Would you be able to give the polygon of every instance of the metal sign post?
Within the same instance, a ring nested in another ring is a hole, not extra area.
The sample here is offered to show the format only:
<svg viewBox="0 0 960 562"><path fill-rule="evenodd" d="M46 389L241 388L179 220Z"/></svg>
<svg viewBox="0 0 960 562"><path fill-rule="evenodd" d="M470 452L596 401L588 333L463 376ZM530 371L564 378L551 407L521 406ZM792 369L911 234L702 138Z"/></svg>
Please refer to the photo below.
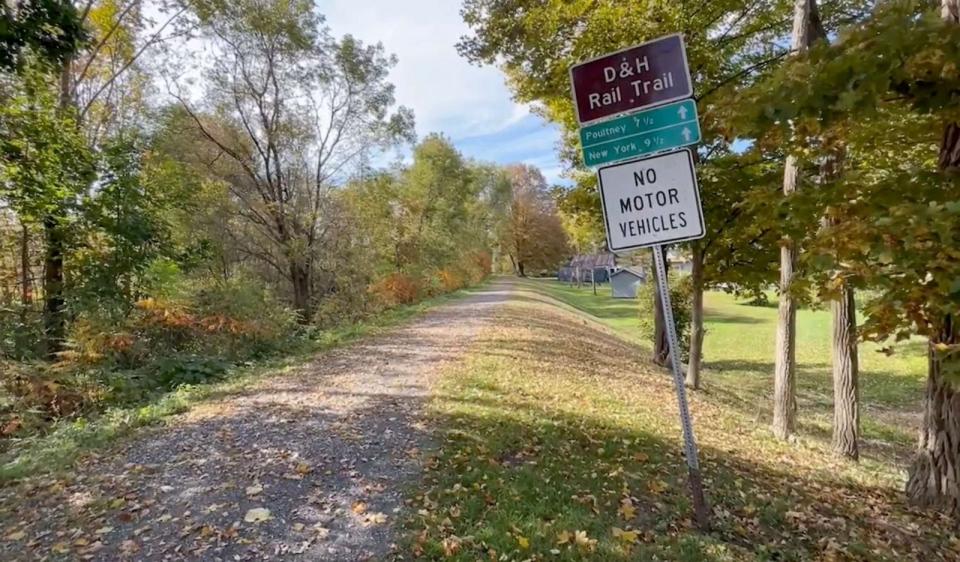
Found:
<svg viewBox="0 0 960 562"><path fill-rule="evenodd" d="M678 148L700 142L700 130L683 37L674 34L575 65L570 70L574 107L581 127L580 136L586 166L596 166L652 154L648 157L605 166L597 170L608 248L615 253L653 247L657 281L667 332L674 383L679 407L692 502L698 527L705 531L709 525L709 516L700 472L698 454L685 389L675 322L671 305L664 254L665 244L696 240L706 235L692 152Z"/></svg>
<svg viewBox="0 0 960 562"><path fill-rule="evenodd" d="M669 351L674 383L679 408L690 489L695 516L698 527L705 530L709 525L709 518L699 465L698 452L690 416L684 381L684 376L678 355L680 350L672 308L664 256L665 246L655 245L653 249L657 281L662 309L668 337Z"/></svg>

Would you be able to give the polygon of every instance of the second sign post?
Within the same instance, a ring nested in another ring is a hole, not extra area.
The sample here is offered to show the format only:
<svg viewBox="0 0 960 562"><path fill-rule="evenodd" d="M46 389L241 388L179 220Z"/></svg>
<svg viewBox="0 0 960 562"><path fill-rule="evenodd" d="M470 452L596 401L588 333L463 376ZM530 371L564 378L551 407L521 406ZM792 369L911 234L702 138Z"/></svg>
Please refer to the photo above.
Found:
<svg viewBox="0 0 960 562"><path fill-rule="evenodd" d="M608 246L615 254L652 246L659 294L669 342L671 367L679 408L692 502L698 527L705 530L709 527L709 515L702 484L698 452L687 400L678 339L670 298L665 260L665 245L703 238L705 230L692 152L681 147L700 143L700 130L682 35L671 35L576 65L570 71L575 108L581 127L581 141L585 165L590 167L611 164L597 170ZM637 160L640 155L654 155Z"/></svg>

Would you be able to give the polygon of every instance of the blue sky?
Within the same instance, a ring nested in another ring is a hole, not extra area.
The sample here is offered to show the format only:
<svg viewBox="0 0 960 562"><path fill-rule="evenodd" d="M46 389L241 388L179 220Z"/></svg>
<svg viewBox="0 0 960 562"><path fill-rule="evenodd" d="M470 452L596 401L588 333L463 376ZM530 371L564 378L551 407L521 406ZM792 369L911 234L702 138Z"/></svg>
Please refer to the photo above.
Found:
<svg viewBox="0 0 960 562"><path fill-rule="evenodd" d="M415 110L418 136L440 131L451 138L460 151L468 157L505 164L521 162L539 167L549 182L566 182L560 176L563 168L556 155L556 144L559 139L559 129L530 112L530 108L514 102L498 68L473 66L457 54L455 44L467 30L459 15L460 2L455 0L317 0L318 8L325 16L333 34L339 36L349 33L366 42L382 42L387 51L398 56L399 62L391 73L391 81L395 84L398 102Z"/></svg>

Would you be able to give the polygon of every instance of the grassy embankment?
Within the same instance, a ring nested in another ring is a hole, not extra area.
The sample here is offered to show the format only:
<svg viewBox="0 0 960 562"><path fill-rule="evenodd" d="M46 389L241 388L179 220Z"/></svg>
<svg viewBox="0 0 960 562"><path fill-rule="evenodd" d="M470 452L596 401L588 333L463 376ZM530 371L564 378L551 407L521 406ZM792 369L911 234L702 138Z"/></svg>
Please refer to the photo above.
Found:
<svg viewBox="0 0 960 562"><path fill-rule="evenodd" d="M779 443L769 435L769 393L776 309L742 305L726 295L710 294L707 299L706 387L691 398L708 496L713 508L713 531L699 534L692 528L673 389L668 374L648 363L648 349L633 332L635 301L618 301L548 281L523 281L514 302L503 310L496 327L487 331L464 361L449 368L431 408L440 446L429 461L426 480L412 500L418 512L411 521L410 549L428 558L531 560L950 560L960 556L960 542L945 518L913 511L902 500L903 459L909 451L922 386L923 358L919 345L905 344L893 358L875 354L873 346L863 346L864 460L858 464L837 460L829 452L829 314L801 310L798 353L801 432L795 443ZM563 308L548 296L569 304Z"/></svg>

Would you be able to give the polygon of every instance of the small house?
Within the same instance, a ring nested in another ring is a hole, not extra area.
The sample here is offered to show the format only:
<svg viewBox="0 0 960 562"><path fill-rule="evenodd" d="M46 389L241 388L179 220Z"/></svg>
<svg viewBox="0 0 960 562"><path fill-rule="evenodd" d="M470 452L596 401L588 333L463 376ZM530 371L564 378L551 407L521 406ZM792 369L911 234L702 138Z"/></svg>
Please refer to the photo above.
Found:
<svg viewBox="0 0 960 562"><path fill-rule="evenodd" d="M610 273L614 270L616 266L614 254L607 253L587 255L576 255L566 264L558 270L558 280L565 282L573 282L589 283L595 281L599 283L608 282Z"/></svg>
<svg viewBox="0 0 960 562"><path fill-rule="evenodd" d="M642 270L634 268L624 268L613 273L610 277L611 289L613 298L636 298L640 284L645 282L645 275Z"/></svg>

